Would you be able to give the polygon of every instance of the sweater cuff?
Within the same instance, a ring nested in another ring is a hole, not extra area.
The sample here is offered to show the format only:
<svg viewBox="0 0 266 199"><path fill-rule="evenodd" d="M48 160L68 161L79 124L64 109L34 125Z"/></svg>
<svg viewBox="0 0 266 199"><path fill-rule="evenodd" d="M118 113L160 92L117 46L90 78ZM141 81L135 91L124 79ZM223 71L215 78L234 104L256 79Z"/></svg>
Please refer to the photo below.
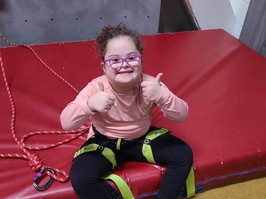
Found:
<svg viewBox="0 0 266 199"><path fill-rule="evenodd" d="M92 111L91 111L89 107L88 106L88 98L87 100L86 98L82 100L80 104L82 111L86 114L90 116L96 113Z"/></svg>
<svg viewBox="0 0 266 199"><path fill-rule="evenodd" d="M165 104L168 99L171 92L170 91L163 83L162 85L162 89L159 97L155 102L158 106L163 106L161 105Z"/></svg>

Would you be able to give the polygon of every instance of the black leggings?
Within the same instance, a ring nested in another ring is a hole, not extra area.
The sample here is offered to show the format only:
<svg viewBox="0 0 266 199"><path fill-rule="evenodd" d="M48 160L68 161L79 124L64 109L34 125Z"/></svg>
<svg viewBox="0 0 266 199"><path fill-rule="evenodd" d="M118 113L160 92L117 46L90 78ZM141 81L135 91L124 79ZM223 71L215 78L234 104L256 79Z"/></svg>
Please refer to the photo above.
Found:
<svg viewBox="0 0 266 199"><path fill-rule="evenodd" d="M158 199L175 199L184 186L193 162L193 156L191 148L183 141L169 133L166 133L151 141L151 146L156 164L161 165L166 165L166 169L163 176L158 195L155 197ZM91 152L83 153L74 159L73 162L70 173L70 179L74 190L81 199L117 199L122 198L102 177L112 172L113 168L111 163L98 151L93 151ZM116 143L97 133L95 137L86 141L82 147L91 143L97 143L108 147L115 153L117 164L120 165L127 161L132 161L147 162L146 158L142 155L142 143L145 136L144 136L133 141L122 141L120 150L116 150ZM154 130L152 126L149 131Z"/></svg>

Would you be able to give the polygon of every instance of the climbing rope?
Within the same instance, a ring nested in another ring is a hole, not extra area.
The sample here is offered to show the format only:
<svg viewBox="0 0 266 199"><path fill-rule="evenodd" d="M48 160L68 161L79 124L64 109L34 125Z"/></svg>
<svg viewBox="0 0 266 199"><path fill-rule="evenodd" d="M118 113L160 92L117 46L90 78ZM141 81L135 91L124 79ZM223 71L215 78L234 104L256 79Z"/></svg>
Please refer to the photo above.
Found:
<svg viewBox="0 0 266 199"><path fill-rule="evenodd" d="M52 166L45 165L38 155L30 152L31 151L35 151L51 149L64 144L72 141L76 139L81 136L88 131L89 126L80 129L67 131L41 131L31 132L25 135L19 140L16 134L15 126L16 116L16 111L15 104L13 99L11 90L8 83L5 70L4 65L1 48L0 49L0 62L3 79L10 103L11 109L11 120L10 125L11 133L13 138L20 148L24 154L0 154L0 158L14 158L28 160L29 164L33 171L39 172L34 179L34 183L33 184L36 189L42 191L47 189L51 184L55 180L63 183L69 181L69 175L65 171L55 168L50 167ZM74 134L69 138L65 139L62 141L48 145L42 146L37 146L33 147L25 144L25 142L29 137L41 135L65 135ZM45 67L54 75L62 81L73 90L78 94L78 90L61 76L54 71L49 65L45 63L32 47L30 45L20 44L14 44L8 40L0 33L1 38L9 44L13 46L25 47L30 50ZM43 187L39 187L38 180L45 173L53 179Z"/></svg>

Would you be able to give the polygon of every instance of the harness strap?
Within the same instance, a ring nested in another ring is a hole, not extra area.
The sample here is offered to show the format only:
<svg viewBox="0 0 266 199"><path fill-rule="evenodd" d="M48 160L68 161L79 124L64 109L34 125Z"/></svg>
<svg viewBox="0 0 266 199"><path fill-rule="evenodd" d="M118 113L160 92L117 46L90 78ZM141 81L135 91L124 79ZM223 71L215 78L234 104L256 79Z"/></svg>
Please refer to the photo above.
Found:
<svg viewBox="0 0 266 199"><path fill-rule="evenodd" d="M195 185L195 181L194 170L192 166L191 169L187 178L186 183L186 190L187 194L186 197L189 198L195 195L196 193Z"/></svg>
<svg viewBox="0 0 266 199"><path fill-rule="evenodd" d="M153 155L152 149L150 145L151 141L160 136L170 131L166 130L168 129L160 128L162 129L157 129L152 131L147 134L143 142L142 151L143 154L147 161L151 163L155 163L155 161ZM195 195L195 180L194 171L193 167L192 167L187 178L186 183L187 198L189 198Z"/></svg>
<svg viewBox="0 0 266 199"><path fill-rule="evenodd" d="M119 150L121 149L121 145L122 139L120 138L118 138L116 144L116 149Z"/></svg>
<svg viewBox="0 0 266 199"><path fill-rule="evenodd" d="M123 199L135 199L133 194L131 190L125 180L119 176L115 174L109 174L109 175L104 178L104 179L108 180L112 180L115 184L119 190L121 195L122 195ZM186 192L186 197L189 198L195 195L196 189L195 191L195 186L194 171L192 167L189 173L188 177L186 181L186 188L187 194Z"/></svg>
<svg viewBox="0 0 266 199"><path fill-rule="evenodd" d="M153 153L150 145L151 141L160 136L161 135L165 134L165 133L169 132L169 130L162 128L161 129L157 129L152 131L147 134L143 142L142 151L142 152L144 156L147 160L147 161L151 163L155 163L154 156L153 158Z"/></svg>
<svg viewBox="0 0 266 199"><path fill-rule="evenodd" d="M112 163L113 167L113 168L117 166L117 165L114 152L110 149L101 145L93 143L91 144L89 144L83 147L75 153L74 158L75 158L80 155L87 152L96 151L100 151L104 157L110 161Z"/></svg>
<svg viewBox="0 0 266 199"><path fill-rule="evenodd" d="M134 199L134 198L133 194L131 190L125 181L119 176L115 174L109 174L109 175L105 177L105 179L112 180L116 185L119 190L121 195L122 195L123 199Z"/></svg>

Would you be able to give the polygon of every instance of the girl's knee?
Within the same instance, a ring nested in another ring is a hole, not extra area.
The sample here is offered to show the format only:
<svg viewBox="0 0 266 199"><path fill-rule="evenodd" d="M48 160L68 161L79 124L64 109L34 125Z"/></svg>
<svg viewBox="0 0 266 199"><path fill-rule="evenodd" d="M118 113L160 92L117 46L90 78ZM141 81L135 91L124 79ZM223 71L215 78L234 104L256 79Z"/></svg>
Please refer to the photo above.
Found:
<svg viewBox="0 0 266 199"><path fill-rule="evenodd" d="M174 158L175 160L175 164L180 165L187 166L189 168L192 166L193 162L193 153L192 149L188 144L184 143L180 148L179 146L179 149Z"/></svg>
<svg viewBox="0 0 266 199"><path fill-rule="evenodd" d="M73 164L70 171L70 180L72 185L75 191L76 190L86 188L88 188L93 187L89 185L96 183L96 178L91 169L84 169L83 166L84 165L80 166L80 164L77 164L73 163Z"/></svg>
<svg viewBox="0 0 266 199"><path fill-rule="evenodd" d="M193 153L192 149L188 144L184 144L183 147L183 151L182 149L183 154L182 157L184 162L189 166L191 166L193 162Z"/></svg>
<svg viewBox="0 0 266 199"><path fill-rule="evenodd" d="M71 170L70 175L70 180L73 188L77 195L81 198L88 198L83 196L88 196L88 194L94 195L92 194L97 194L98 187L97 186L99 185L100 179L98 179L98 180L90 175L82 173L82 172L75 170Z"/></svg>
<svg viewBox="0 0 266 199"><path fill-rule="evenodd" d="M71 169L70 175L70 179L73 189L77 192L79 192L80 189L82 189L86 187L90 187L88 183L89 183L89 178L88 176L83 174L77 170L75 170Z"/></svg>
<svg viewBox="0 0 266 199"><path fill-rule="evenodd" d="M187 144L186 145L186 151L185 149L187 157L191 162L193 162L193 152L191 147Z"/></svg>

